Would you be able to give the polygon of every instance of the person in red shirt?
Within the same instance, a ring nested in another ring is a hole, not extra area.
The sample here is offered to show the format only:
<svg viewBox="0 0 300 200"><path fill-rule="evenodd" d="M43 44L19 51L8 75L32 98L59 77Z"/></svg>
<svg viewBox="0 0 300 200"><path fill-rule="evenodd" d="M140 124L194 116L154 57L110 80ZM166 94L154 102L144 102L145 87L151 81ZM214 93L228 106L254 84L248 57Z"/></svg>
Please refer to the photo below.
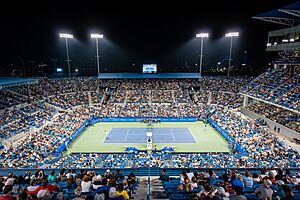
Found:
<svg viewBox="0 0 300 200"><path fill-rule="evenodd" d="M48 180L46 179L43 180L43 185L39 187L35 190L33 191L29 191L28 194L35 195L41 190L45 190L46 188L51 194L53 191L57 191L59 190L58 186L57 186L54 184L48 184Z"/></svg>
<svg viewBox="0 0 300 200"><path fill-rule="evenodd" d="M233 186L232 185L229 181L229 179L228 175L224 174L222 175L223 183L218 183L218 187L222 187L226 190L224 191L230 193L228 194L233 194L234 192Z"/></svg>
<svg viewBox="0 0 300 200"><path fill-rule="evenodd" d="M12 191L12 186L10 185L8 185L4 187L3 191L3 195L0 196L0 200L16 200L16 198L12 196L10 196L10 195Z"/></svg>

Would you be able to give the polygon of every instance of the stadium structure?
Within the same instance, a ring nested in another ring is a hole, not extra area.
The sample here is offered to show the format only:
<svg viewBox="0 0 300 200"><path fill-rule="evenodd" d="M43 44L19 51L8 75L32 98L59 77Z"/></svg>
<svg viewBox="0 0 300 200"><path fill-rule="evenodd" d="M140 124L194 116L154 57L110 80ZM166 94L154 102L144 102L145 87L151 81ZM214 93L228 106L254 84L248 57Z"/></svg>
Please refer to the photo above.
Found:
<svg viewBox="0 0 300 200"><path fill-rule="evenodd" d="M257 77L212 77L200 76L196 73L126 74L100 74L96 77L42 78L12 78L2 77L0 83L0 134L1 140L0 149L0 192L6 195L30 195L35 199L72 199L76 198L115 199L221 199L236 198L261 199L271 194L270 199L289 197L300 200L300 65L299 55L300 41L300 28L299 24L300 2L272 11L258 15L253 18L286 25L291 27L269 32L266 51L278 51L278 59L273 61L273 67ZM24 186L28 190L20 190Z"/></svg>

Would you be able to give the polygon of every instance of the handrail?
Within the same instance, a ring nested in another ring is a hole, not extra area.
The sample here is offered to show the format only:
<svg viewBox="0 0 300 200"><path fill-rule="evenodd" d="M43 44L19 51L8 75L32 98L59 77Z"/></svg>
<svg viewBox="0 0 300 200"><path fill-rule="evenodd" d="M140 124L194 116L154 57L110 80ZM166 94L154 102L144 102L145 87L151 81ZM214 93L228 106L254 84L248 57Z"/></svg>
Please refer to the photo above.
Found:
<svg viewBox="0 0 300 200"><path fill-rule="evenodd" d="M184 170L188 168L165 168L147 167L141 167L139 168L126 168L122 169L118 168L71 168L72 169L76 169L77 171L81 170L94 171L98 174L103 174L105 173L107 169L110 169L111 171L115 171L118 169L120 169L120 171L123 175L127 176L132 172L137 176L148 176L150 172L150 176L159 176L161 171L164 169L166 169L166 175L173 176L179 176L182 172ZM60 169L41 169L35 168L13 169L7 168L9 169L0 169L0 176L6 176L11 172L19 176L19 175L23 175L28 171L30 171L32 175L33 174L38 170L43 170L46 174L50 174L52 170L55 171L55 175L59 173ZM247 171L259 173L262 168L189 168L191 172L196 171L207 171L211 169L215 171L218 174L222 174L226 172L228 170L236 170L240 172L245 172ZM285 169L289 169L291 173L298 173L300 169L300 168L287 168ZM69 168L66 168L66 172L69 169Z"/></svg>
<svg viewBox="0 0 300 200"><path fill-rule="evenodd" d="M148 182L147 187L147 200L150 200L151 199L150 194L151 196L150 191L150 165L148 168L148 180L147 184Z"/></svg>

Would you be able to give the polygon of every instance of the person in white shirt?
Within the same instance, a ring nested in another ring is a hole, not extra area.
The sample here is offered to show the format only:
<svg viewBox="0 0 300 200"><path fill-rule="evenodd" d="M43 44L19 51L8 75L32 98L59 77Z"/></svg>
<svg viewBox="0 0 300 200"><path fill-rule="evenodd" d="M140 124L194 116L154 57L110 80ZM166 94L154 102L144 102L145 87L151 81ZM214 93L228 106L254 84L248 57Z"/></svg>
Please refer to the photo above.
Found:
<svg viewBox="0 0 300 200"><path fill-rule="evenodd" d="M92 183L90 179L90 176L89 175L85 175L83 178L82 183L81 181L82 193L90 192L91 191Z"/></svg>

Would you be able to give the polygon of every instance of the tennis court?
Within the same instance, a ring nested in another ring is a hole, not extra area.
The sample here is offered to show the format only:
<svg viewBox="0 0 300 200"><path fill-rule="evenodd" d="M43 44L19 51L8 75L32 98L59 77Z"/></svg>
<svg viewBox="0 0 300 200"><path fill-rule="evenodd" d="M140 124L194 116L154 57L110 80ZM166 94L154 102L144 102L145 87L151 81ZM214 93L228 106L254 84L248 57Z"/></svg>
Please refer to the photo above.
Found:
<svg viewBox="0 0 300 200"><path fill-rule="evenodd" d="M149 128L151 129L145 128L112 128L109 132L105 139L103 143L146 143L146 138L147 140L146 133L148 132L152 132L152 139L153 143L196 143L195 139L191 133L188 128Z"/></svg>
<svg viewBox="0 0 300 200"><path fill-rule="evenodd" d="M203 122L170 122L154 124L150 129L146 124L138 122L106 122L102 123L99 123L89 127L81 134L72 143L68 150L69 153L79 153L96 152L100 153L105 152L124 152L124 146L133 146L145 151L146 147L146 132L152 129L153 137L153 144L159 149L165 146L176 146L176 152L227 152L229 151L227 142L214 128L209 125L206 126Z"/></svg>

